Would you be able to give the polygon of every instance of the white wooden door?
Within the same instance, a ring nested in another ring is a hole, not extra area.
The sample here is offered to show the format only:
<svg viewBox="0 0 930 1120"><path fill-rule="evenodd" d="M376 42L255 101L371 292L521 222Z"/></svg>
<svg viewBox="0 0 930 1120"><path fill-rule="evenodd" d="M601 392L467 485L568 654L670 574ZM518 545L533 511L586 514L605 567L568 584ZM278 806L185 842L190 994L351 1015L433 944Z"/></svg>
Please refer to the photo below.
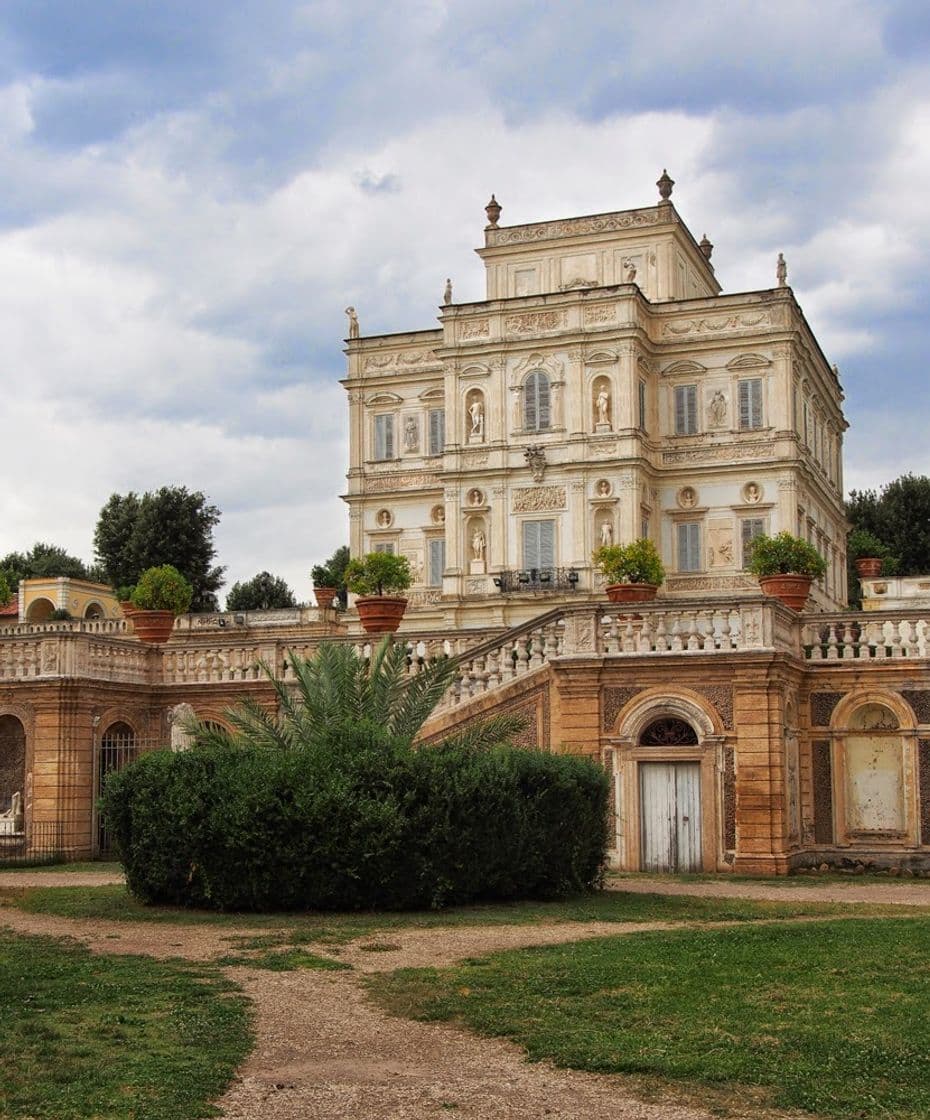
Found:
<svg viewBox="0 0 930 1120"><path fill-rule="evenodd" d="M639 763L641 840L641 870L656 872L686 872L702 870L701 832L700 764L696 762Z"/></svg>

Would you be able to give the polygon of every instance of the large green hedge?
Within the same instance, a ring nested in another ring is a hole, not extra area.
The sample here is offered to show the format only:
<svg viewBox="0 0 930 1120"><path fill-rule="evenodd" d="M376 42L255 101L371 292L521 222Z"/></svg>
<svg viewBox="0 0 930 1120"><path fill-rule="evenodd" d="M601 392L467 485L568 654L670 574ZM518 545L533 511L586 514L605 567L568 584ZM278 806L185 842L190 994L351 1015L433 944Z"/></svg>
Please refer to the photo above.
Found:
<svg viewBox="0 0 930 1120"><path fill-rule="evenodd" d="M305 749L291 751L205 746L183 753L155 752L144 756L108 780L102 807L125 867L129 889L143 901L227 909L329 909L438 907L477 899L544 898L592 887L600 876L606 844L607 779L600 767L583 759L503 746L478 749L456 744L415 749L374 724L364 723L332 733Z"/></svg>

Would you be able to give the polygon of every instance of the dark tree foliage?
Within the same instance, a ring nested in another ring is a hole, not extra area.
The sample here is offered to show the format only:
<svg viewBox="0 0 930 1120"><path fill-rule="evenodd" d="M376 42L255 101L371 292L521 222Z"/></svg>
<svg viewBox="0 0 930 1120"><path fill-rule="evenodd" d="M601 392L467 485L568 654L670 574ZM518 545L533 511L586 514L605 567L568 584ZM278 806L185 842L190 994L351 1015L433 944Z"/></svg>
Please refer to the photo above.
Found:
<svg viewBox="0 0 930 1120"><path fill-rule="evenodd" d="M846 504L846 512L852 527L871 533L883 543L892 559L889 569L903 575L921 575L930 573L930 477L906 474L885 485L879 490L852 491ZM851 560L849 566L850 600L858 601L859 587Z"/></svg>
<svg viewBox="0 0 930 1120"><path fill-rule="evenodd" d="M216 593L222 583L224 567L212 565L216 552L213 540L213 530L220 520L220 509L208 503L203 493L178 485L139 495L132 492L125 495L113 494L101 510L94 535L95 553L110 583L116 587L134 585L147 568L170 564L177 568L193 586L194 594L191 609L195 611L214 610L218 608Z"/></svg>
<svg viewBox="0 0 930 1120"><path fill-rule="evenodd" d="M293 592L284 580L263 570L250 580L235 583L227 596L226 610L234 611L263 610L292 607L296 606L296 600Z"/></svg>
<svg viewBox="0 0 930 1120"><path fill-rule="evenodd" d="M31 578L49 578L62 576L79 579L96 579L102 574L95 568L90 567L58 546L38 542L26 553L10 552L0 560L0 568L13 590L21 580Z"/></svg>

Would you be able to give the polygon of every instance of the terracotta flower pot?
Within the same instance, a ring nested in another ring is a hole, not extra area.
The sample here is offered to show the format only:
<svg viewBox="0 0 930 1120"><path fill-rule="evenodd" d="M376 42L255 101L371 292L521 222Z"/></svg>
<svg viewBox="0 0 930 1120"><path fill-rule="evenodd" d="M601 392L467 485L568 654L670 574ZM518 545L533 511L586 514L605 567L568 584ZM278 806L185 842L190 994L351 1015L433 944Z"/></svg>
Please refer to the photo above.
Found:
<svg viewBox="0 0 930 1120"><path fill-rule="evenodd" d="M131 619L134 633L143 641L153 644L162 644L170 638L174 628L175 616L173 612L165 610L160 611L134 609Z"/></svg>
<svg viewBox="0 0 930 1120"><path fill-rule="evenodd" d="M607 585L605 589L609 601L616 603L635 603L649 601L655 599L658 591L658 585L642 583L618 583Z"/></svg>
<svg viewBox="0 0 930 1120"><path fill-rule="evenodd" d="M337 592L337 588L325 587L314 587L314 594L318 608L325 610L331 608Z"/></svg>
<svg viewBox="0 0 930 1120"><path fill-rule="evenodd" d="M787 606L796 611L801 611L804 607L809 595L813 577L796 574L777 574L771 576L759 577L759 583L762 590L766 595L777 598Z"/></svg>
<svg viewBox="0 0 930 1120"><path fill-rule="evenodd" d="M131 600L118 601L123 616L126 620L130 619L138 610L133 604Z"/></svg>
<svg viewBox="0 0 930 1120"><path fill-rule="evenodd" d="M855 560L855 565L857 573L860 579L871 579L880 577L883 562L881 558L867 557L863 557Z"/></svg>
<svg viewBox="0 0 930 1120"><path fill-rule="evenodd" d="M355 603L362 625L367 633L380 634L396 632L404 615L408 602L406 598L386 596L371 596L356 599Z"/></svg>

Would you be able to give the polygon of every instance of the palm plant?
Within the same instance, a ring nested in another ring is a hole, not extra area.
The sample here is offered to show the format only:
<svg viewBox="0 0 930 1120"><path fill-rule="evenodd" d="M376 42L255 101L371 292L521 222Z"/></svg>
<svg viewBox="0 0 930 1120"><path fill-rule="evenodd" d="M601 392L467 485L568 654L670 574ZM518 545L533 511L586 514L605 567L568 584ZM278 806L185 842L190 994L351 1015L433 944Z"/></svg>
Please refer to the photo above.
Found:
<svg viewBox="0 0 930 1120"><path fill-rule="evenodd" d="M267 665L261 665L274 689L277 711L271 711L250 697L226 713L235 730L231 732L197 720L189 727L199 745L206 747L263 748L292 751L352 740L351 731L365 725L376 728L398 747L410 747L422 727L455 678L458 668L453 658L439 658L411 675L405 646L387 637L373 650L370 658L361 657L350 644L322 643L314 657L308 659L292 653L288 660L294 674L294 681L279 680ZM504 742L522 729L525 722L520 716L506 715L473 722L443 741L444 745L481 749Z"/></svg>

